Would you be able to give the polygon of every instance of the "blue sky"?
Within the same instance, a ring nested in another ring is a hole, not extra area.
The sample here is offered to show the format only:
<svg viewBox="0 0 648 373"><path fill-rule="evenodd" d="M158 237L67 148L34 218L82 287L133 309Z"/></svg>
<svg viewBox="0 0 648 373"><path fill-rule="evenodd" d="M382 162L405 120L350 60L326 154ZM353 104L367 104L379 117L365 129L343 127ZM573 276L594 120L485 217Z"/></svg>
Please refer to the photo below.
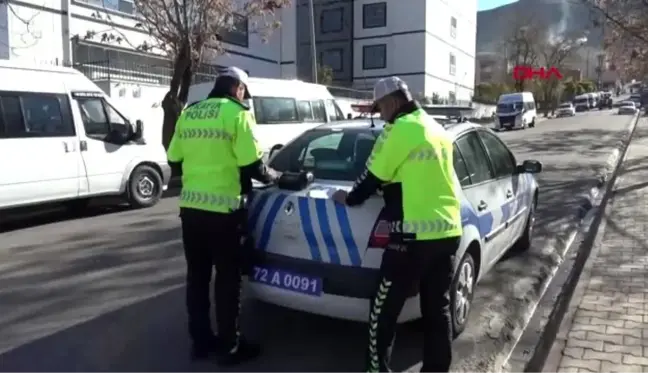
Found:
<svg viewBox="0 0 648 373"><path fill-rule="evenodd" d="M508 4L516 1L518 0L478 0L478 10L486 10L494 8L499 6Z"/></svg>

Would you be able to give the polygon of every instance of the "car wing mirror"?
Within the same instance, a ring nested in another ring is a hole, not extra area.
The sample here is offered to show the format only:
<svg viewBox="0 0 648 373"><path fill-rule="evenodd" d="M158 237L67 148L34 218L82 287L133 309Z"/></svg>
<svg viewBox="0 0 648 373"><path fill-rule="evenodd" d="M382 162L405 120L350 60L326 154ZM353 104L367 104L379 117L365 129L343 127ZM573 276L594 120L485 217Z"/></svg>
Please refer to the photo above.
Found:
<svg viewBox="0 0 648 373"><path fill-rule="evenodd" d="M271 159L276 153L277 152L285 146L282 144L276 144L272 146L268 154L268 159Z"/></svg>
<svg viewBox="0 0 648 373"><path fill-rule="evenodd" d="M518 173L533 173L531 174L543 172L542 171L542 163L538 161L534 160L525 160L522 164L518 166Z"/></svg>

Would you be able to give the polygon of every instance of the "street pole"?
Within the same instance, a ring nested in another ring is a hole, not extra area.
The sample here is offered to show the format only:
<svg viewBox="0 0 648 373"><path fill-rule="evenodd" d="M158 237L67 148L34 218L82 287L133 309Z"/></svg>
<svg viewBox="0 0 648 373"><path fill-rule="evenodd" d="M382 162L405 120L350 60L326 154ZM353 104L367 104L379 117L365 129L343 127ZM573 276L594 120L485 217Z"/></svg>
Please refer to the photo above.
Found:
<svg viewBox="0 0 648 373"><path fill-rule="evenodd" d="M312 70L313 82L318 84L317 68L318 64L317 63L317 50L315 36L316 35L315 28L315 17L314 4L314 0L309 0L309 5L311 29L310 31L311 35L311 43L312 65Z"/></svg>

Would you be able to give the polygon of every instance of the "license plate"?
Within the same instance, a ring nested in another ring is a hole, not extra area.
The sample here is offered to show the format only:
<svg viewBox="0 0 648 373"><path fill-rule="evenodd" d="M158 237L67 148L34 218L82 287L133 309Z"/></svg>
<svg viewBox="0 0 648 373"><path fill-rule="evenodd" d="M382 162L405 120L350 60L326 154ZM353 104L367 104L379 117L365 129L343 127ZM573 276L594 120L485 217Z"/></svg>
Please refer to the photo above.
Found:
<svg viewBox="0 0 648 373"><path fill-rule="evenodd" d="M323 287L323 283L321 278L312 277L304 275L293 273L279 269L254 266L250 279L253 282L259 283L287 290L301 293L313 296L321 296Z"/></svg>

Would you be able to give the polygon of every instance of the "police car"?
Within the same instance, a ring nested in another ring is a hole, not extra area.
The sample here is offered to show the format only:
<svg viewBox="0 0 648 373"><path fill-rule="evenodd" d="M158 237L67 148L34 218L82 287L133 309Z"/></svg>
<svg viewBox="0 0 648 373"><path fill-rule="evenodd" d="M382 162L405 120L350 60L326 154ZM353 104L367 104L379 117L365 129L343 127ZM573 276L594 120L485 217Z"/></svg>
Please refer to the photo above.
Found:
<svg viewBox="0 0 648 373"><path fill-rule="evenodd" d="M389 237L389 225L385 218L382 197L376 194L359 207L348 207L334 202L330 197L336 189L351 189L357 177L362 171L384 123L367 118L326 124L307 131L285 146L276 146L271 158L271 167L284 172L311 171L315 177L314 182L294 188L269 187L255 190L249 201L248 230L254 246L253 267L249 275L247 295L262 301L293 309L348 320L367 321L370 299L374 295L382 254ZM463 232L451 289L454 331L457 335L464 329L470 308L475 285L510 247L528 248L531 243L538 187L533 174L541 171L542 165L538 161L528 160L518 164L510 150L491 130L476 124L463 122L445 125L455 139L454 162L457 177L456 182L461 188ZM420 318L417 289L413 287L398 322Z"/></svg>

